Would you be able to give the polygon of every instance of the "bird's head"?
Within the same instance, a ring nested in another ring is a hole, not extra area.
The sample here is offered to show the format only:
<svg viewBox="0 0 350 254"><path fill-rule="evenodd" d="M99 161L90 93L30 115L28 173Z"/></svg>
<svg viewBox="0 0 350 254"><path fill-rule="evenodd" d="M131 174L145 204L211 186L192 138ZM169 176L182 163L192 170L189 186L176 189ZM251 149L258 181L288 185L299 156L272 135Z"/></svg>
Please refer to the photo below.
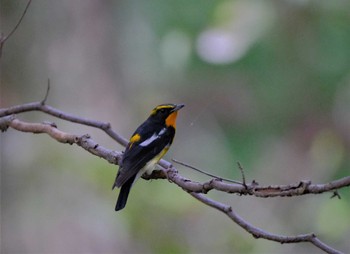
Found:
<svg viewBox="0 0 350 254"><path fill-rule="evenodd" d="M178 110L179 110L185 106L184 104L161 104L154 108L151 113L150 118L155 121L163 123L165 123L167 127L171 126L175 128L176 128L176 119Z"/></svg>

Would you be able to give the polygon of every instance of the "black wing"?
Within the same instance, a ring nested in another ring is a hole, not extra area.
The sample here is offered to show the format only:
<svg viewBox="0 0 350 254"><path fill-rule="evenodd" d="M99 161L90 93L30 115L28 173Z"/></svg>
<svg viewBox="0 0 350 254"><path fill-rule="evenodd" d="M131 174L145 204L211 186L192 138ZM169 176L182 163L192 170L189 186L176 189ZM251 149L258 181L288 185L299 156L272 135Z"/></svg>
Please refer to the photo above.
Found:
<svg viewBox="0 0 350 254"><path fill-rule="evenodd" d="M119 187L126 183L129 179L133 177L151 160L157 155L167 146L171 144L175 134L175 130L172 128L168 128L161 133L161 129L155 133L150 133L142 134L143 137L148 137L140 140L132 144L129 143L124 153L122 161L122 165L119 170L116 179L114 186ZM148 140L152 138L154 135L154 140L147 145L143 145ZM142 133L142 126L134 133ZM141 132L137 131L141 128ZM162 133L159 135L157 134Z"/></svg>

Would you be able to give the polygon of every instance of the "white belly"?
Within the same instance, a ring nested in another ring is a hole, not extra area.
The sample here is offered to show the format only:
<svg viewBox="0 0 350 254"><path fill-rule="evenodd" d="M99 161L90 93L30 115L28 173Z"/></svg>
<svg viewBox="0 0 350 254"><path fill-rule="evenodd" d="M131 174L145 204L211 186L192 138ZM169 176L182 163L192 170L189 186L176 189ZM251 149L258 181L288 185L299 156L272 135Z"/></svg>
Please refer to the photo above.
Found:
<svg viewBox="0 0 350 254"><path fill-rule="evenodd" d="M137 174L135 178L134 183L138 179L145 173L147 173L149 176L155 168L156 165L159 161L165 154L168 150L168 148L167 146L164 150L147 163Z"/></svg>

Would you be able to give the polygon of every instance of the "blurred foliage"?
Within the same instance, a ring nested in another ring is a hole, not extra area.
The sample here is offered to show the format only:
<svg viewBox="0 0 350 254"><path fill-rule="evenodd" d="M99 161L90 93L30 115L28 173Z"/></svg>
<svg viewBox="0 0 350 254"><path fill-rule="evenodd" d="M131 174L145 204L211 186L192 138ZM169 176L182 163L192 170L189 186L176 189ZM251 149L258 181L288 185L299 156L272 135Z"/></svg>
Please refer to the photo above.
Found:
<svg viewBox="0 0 350 254"><path fill-rule="evenodd" d="M84 117L110 122L115 130L128 137L156 104L168 102L185 103L186 107L179 116L177 137L166 159L175 158L224 177L240 178L235 161L241 161L249 180L254 179L261 184L286 184L309 178L314 182L327 182L349 174L350 134L350 2L342 0L273 0L261 1L255 0L125 1L41 0L33 2L20 27L4 46L1 62L1 107L39 100L45 95L46 81L50 77L52 88L47 103L62 110ZM315 248L307 244L283 245L253 238L218 212L202 205L174 185L163 181L140 181L134 186L126 209L117 214L113 207L118 193L110 190L117 168L77 148L59 144L45 136L34 136L9 130L1 136L1 253L276 253L305 253L316 252ZM255 225L278 234L319 233L325 242L345 252L349 252L350 223L348 219L350 196L348 189L341 189L341 199L329 199L331 194L293 198L259 199L212 192L209 196L229 204L246 219ZM100 131L66 122L38 113L30 113L19 117L32 121L55 121L62 130L78 134L90 133L98 143L112 149L123 149ZM2 0L0 4L2 34L7 34L21 15L26 1ZM197 180L206 178L179 166L180 173Z"/></svg>

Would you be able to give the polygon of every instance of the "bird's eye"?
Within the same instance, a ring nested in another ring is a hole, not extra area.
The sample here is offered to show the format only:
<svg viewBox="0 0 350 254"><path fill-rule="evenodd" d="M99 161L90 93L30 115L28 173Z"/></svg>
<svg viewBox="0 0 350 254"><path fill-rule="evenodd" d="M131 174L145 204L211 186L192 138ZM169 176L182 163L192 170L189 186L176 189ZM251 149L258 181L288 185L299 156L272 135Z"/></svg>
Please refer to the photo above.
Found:
<svg viewBox="0 0 350 254"><path fill-rule="evenodd" d="M165 112L165 109L163 108L158 111L162 114L166 113Z"/></svg>

